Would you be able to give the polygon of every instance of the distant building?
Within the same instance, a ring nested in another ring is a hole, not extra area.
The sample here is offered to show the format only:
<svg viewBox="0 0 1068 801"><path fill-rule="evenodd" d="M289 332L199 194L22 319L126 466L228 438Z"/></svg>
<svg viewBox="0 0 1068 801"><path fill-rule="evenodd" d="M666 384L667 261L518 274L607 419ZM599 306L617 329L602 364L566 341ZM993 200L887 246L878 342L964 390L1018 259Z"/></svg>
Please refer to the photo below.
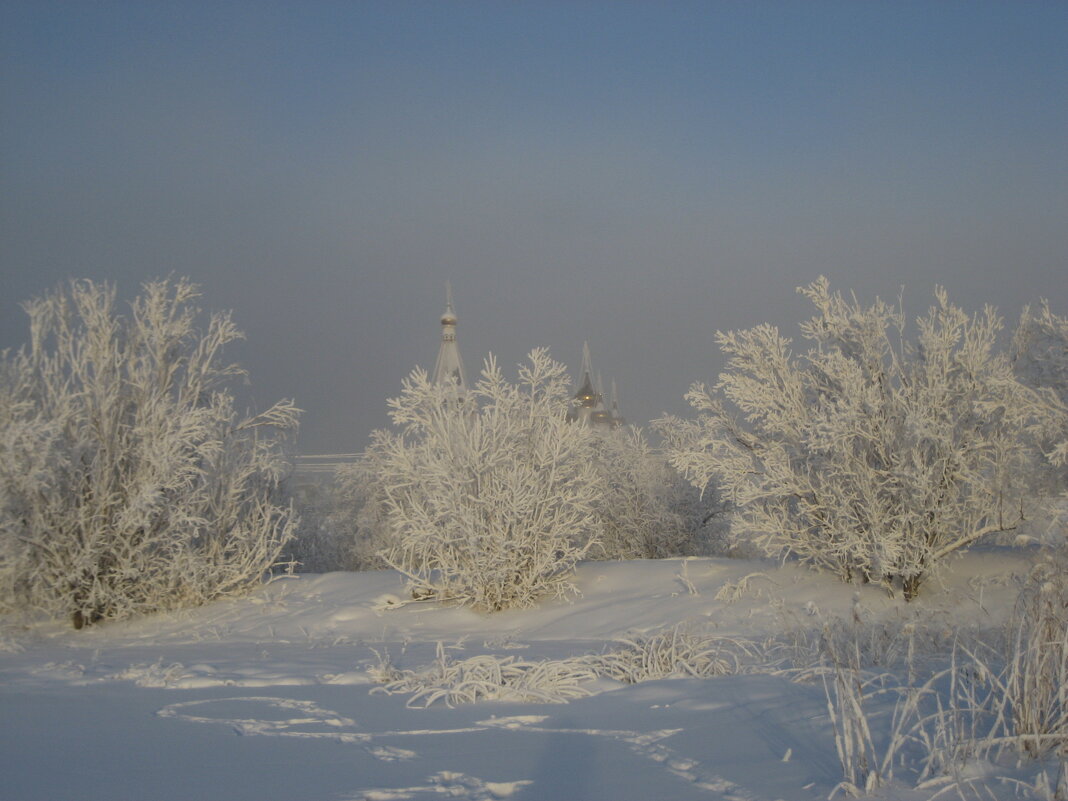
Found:
<svg viewBox="0 0 1068 801"><path fill-rule="evenodd" d="M580 387L573 397L573 407L568 414L568 420L585 422L593 426L613 428L623 425L625 421L619 411L618 394L613 380L610 406L605 404L600 376L594 384L588 343L584 343ZM438 354L432 377L434 384L454 384L462 395L468 389L456 335L457 319L453 306L451 286L446 284L446 309L441 318L442 332Z"/></svg>
<svg viewBox="0 0 1068 801"><path fill-rule="evenodd" d="M446 309L441 318L442 336L436 363L432 376L433 382L437 384L454 383L461 394L467 393L467 385L463 365L456 339L457 318L453 309L451 286L447 282L446 287Z"/></svg>
<svg viewBox="0 0 1068 801"><path fill-rule="evenodd" d="M582 379L579 388L573 397L573 408L569 411L568 419L574 421L582 421L594 426L617 427L623 425L625 421L619 413L618 398L616 388L613 381L611 407L605 405L601 379L599 375L595 385L592 376L592 368L588 341L583 345L583 358L581 371Z"/></svg>

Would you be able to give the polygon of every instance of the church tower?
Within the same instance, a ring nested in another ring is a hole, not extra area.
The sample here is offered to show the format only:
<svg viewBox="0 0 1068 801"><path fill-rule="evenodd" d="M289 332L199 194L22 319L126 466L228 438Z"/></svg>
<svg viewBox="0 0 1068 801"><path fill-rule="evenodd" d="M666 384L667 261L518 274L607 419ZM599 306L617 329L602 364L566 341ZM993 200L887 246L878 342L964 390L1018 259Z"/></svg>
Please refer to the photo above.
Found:
<svg viewBox="0 0 1068 801"><path fill-rule="evenodd" d="M456 340L456 332L457 318L453 309L451 286L447 281L446 286L446 310L441 318L442 336L437 359L432 376L433 382L437 384L455 383L460 393L466 392L467 388L462 361Z"/></svg>
<svg viewBox="0 0 1068 801"><path fill-rule="evenodd" d="M625 421L620 412L616 383L613 379L611 386L611 405L610 414L612 427L620 427L624 425Z"/></svg>
<svg viewBox="0 0 1068 801"><path fill-rule="evenodd" d="M611 414L606 406L604 398L603 379L598 371L595 387L598 399L598 404L593 410L590 416L590 422L596 425L611 426L612 422Z"/></svg>
<svg viewBox="0 0 1068 801"><path fill-rule="evenodd" d="M594 385L589 347L586 341L583 347L582 376L582 381L579 388L573 397L573 405L568 414L568 419L574 421L583 421L593 425L606 423L608 415L604 405L602 394Z"/></svg>

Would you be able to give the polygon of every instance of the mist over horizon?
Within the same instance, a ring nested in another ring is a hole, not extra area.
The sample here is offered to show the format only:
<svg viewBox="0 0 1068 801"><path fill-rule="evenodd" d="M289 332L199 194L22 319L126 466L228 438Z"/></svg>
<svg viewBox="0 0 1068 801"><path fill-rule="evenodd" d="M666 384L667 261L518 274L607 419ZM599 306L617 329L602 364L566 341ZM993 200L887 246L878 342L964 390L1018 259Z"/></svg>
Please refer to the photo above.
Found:
<svg viewBox="0 0 1068 801"><path fill-rule="evenodd" d="M618 385L624 416L640 426L664 412L690 416L683 395L694 381L713 381L723 365L713 333L771 322L797 341L811 306L794 291L821 275L862 301L902 299L910 320L926 312L937 284L969 312L995 304L1011 330L1025 304L1048 298L1055 313L1068 314L1068 6L1062 3L817 4L385 3L129 3L1 2L0 15L0 349L20 347L29 337L21 303L72 277L114 281L125 299L154 276L188 276L202 286L204 310L231 309L247 340L227 353L250 373L246 402L260 408L289 397L305 410L298 448L303 453L358 451L372 429L388 425L386 402L414 366L434 367L447 280L453 285L460 348L471 380L491 350L509 375L530 349L544 345L576 375L588 340L595 370Z"/></svg>

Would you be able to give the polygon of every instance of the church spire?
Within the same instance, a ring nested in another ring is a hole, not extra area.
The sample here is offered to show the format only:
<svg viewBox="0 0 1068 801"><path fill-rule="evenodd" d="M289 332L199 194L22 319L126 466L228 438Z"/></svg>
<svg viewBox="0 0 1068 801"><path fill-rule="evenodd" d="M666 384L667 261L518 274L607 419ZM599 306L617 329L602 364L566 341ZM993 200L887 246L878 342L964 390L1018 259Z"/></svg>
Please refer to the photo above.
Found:
<svg viewBox="0 0 1068 801"><path fill-rule="evenodd" d="M590 422L595 424L604 425L611 425L611 416L605 405L604 400L603 380L600 372L598 372L595 387L597 402L590 416Z"/></svg>
<svg viewBox="0 0 1068 801"><path fill-rule="evenodd" d="M592 367L588 342L585 342L583 348L582 375L582 382L578 390L573 397L572 407L567 417L572 420L581 420L594 424L605 422L606 415L603 403L602 394L599 388L595 388L592 372Z"/></svg>
<svg viewBox="0 0 1068 801"><path fill-rule="evenodd" d="M452 294L450 282L446 282L446 309L441 318L442 332L441 342L432 378L434 383L439 384L454 383L460 391L466 391L467 387L462 361L456 340L456 332L457 318L453 309Z"/></svg>
<svg viewBox="0 0 1068 801"><path fill-rule="evenodd" d="M611 381L611 405L610 412L612 425L617 427L625 424L625 420L621 415L619 406L618 393L615 380Z"/></svg>

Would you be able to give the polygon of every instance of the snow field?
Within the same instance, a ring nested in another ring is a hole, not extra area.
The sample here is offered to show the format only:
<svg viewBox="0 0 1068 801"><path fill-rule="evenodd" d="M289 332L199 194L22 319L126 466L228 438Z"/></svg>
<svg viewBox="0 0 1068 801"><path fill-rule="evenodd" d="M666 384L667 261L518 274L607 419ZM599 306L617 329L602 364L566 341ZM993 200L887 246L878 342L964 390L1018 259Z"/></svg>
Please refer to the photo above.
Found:
<svg viewBox="0 0 1068 801"><path fill-rule="evenodd" d="M746 560L705 559L583 563L576 577L582 597L492 615L427 603L399 604L400 578L392 572L310 575L276 581L245 599L74 631L59 624L4 621L0 669L0 799L329 799L336 801L399 799L763 799L826 799L844 778L827 697L817 675L820 637L853 631L867 671L886 673L931 658L962 628L992 632L1004 622L1030 560L1025 551L991 550L974 552L956 562L945 587L932 583L918 601L905 606L874 587L850 587L804 569ZM463 704L471 687L505 687L499 676L568 666L586 671L620 653L633 656L621 674L532 680L534 702L518 703L514 691L471 693L483 700ZM968 767L990 798L1040 797L1034 775L979 761ZM868 692L862 700L874 754L887 752L896 695ZM878 791L883 798L926 799L941 788L912 791L907 770ZM707 644L734 643L707 672L724 674L711 679L686 676L685 665L710 661ZM747 644L760 647L772 673L747 673ZM451 688L425 679L441 666L467 678ZM639 668L648 676L673 676L627 684L627 671ZM546 697L561 685L578 690L568 698ZM414 694L382 681L413 680ZM1003 776L1025 779L1033 789L998 781Z"/></svg>

